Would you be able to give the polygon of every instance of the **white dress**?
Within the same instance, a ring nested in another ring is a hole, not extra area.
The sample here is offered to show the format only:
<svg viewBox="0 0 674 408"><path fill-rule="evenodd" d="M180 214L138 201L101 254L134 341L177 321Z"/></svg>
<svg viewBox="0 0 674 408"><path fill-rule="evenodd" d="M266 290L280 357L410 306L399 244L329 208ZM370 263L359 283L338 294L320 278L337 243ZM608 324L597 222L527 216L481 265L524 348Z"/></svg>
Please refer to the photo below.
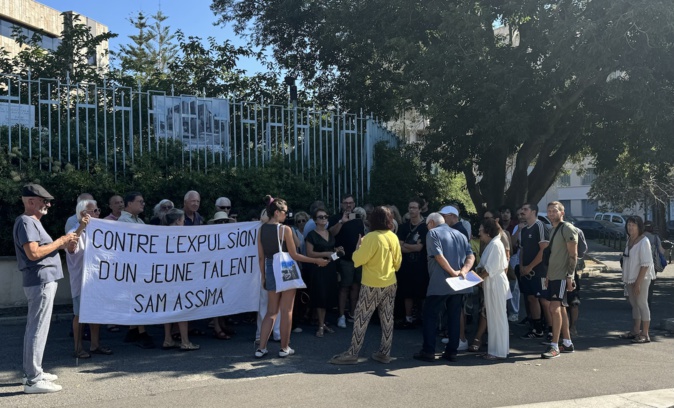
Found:
<svg viewBox="0 0 674 408"><path fill-rule="evenodd" d="M486 247L481 257L479 266L486 270L489 276L484 282L484 291L488 330L488 354L501 358L507 357L509 350L509 330L506 307L507 297L510 290L505 270L508 264L504 247L500 240L500 236L495 236Z"/></svg>

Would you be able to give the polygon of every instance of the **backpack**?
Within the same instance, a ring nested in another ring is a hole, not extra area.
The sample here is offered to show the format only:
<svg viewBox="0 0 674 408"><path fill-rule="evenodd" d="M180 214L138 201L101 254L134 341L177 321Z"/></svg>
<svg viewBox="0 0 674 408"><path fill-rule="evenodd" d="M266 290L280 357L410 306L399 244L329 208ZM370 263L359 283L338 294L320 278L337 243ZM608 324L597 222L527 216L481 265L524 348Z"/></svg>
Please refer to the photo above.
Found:
<svg viewBox="0 0 674 408"><path fill-rule="evenodd" d="M659 252L660 240L659 236L653 234L653 242L651 242L652 257L655 271L657 273L664 271L664 266L661 260L660 254Z"/></svg>
<svg viewBox="0 0 674 408"><path fill-rule="evenodd" d="M578 228L576 228L576 230L578 234L578 258L581 259L583 258L587 251L588 247L586 239L582 230Z"/></svg>

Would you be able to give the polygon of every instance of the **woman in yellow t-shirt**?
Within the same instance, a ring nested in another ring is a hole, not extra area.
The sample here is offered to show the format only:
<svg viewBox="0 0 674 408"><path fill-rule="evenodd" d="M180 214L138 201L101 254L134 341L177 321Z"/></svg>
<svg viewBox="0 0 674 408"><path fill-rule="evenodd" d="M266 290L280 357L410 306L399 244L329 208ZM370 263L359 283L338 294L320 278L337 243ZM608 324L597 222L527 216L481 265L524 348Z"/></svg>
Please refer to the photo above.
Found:
<svg viewBox="0 0 674 408"><path fill-rule="evenodd" d="M391 209L381 206L375 208L370 217L370 233L361 238L352 257L355 267L363 267L360 293L355 311L354 324L350 348L345 352L335 356L329 362L333 364L356 364L358 360L358 355L362 346L369 321L375 311L378 307L382 333L382 337L379 351L372 355L373 360L383 363L389 363L394 321L393 311L397 285L395 273L400 267L402 260L402 256L398 237L391 231L393 224Z"/></svg>

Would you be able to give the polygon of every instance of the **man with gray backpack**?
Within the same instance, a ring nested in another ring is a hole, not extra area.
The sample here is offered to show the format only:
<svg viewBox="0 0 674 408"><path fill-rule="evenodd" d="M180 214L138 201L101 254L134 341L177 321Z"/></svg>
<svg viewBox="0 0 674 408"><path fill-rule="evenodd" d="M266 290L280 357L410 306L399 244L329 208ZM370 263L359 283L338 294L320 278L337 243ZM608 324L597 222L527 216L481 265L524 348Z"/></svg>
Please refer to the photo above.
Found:
<svg viewBox="0 0 674 408"><path fill-rule="evenodd" d="M666 267L665 251L662 246L662 242L659 236L654 233L653 225L652 221L646 220L648 221L644 221L644 234L648 239L651 245L652 256L656 275L664 270L665 265ZM649 286L648 301L649 309L651 306L655 280L654 278Z"/></svg>

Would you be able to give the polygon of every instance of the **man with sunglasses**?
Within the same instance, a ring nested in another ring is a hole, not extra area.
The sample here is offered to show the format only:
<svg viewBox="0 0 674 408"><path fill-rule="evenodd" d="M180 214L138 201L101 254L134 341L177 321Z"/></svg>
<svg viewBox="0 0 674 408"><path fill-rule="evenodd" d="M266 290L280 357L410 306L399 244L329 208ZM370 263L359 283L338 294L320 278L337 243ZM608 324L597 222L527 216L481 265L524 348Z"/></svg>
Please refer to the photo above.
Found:
<svg viewBox="0 0 674 408"><path fill-rule="evenodd" d="M342 328L346 328L346 320L345 313L347 296L350 298L350 302L351 312L354 313L358 298L362 273L361 267L356 268L352 260L352 256L361 237L365 235L364 224L364 220L358 217L353 211L356 206L354 197L350 194L347 194L342 197L341 203L343 212L333 215L329 220L329 231L331 235L335 237L335 246L344 248L345 254L337 260L337 266L340 279L340 290L338 302L339 314L338 323L338 327Z"/></svg>
<svg viewBox="0 0 674 408"><path fill-rule="evenodd" d="M37 184L26 184L21 192L25 212L16 219L13 230L13 237L18 267L23 276L23 286L28 305L28 310L24 343L23 363L24 379L24 392L29 394L59 392L63 387L52 382L59 378L42 370L43 356L49 330L55 294L58 285L56 281L64 277L58 250L66 248L70 242L78 240L74 233L69 233L53 241L41 225L41 218L47 214L53 198L43 187Z"/></svg>
<svg viewBox="0 0 674 408"><path fill-rule="evenodd" d="M232 204L230 199L226 197L219 197L215 202L215 211L218 212L224 211L225 212L231 216L231 214Z"/></svg>

